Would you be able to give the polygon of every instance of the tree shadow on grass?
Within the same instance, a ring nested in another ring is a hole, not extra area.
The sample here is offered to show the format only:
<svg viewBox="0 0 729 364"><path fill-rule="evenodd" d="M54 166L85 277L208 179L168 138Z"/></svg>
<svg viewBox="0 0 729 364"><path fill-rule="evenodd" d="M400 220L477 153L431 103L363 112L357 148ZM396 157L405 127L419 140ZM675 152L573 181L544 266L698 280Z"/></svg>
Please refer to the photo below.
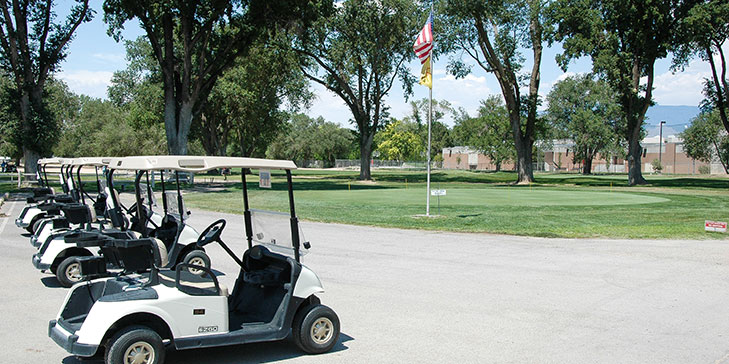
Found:
<svg viewBox="0 0 729 364"><path fill-rule="evenodd" d="M165 362L179 364L234 364L257 363L267 363L296 358L307 354L298 349L289 335L287 339L281 341L247 344L200 349L182 350L178 351L173 348L167 349ZM349 349L344 343L355 339L348 335L341 332L338 343L327 353L319 355L327 355ZM103 363L103 360L77 358L79 357L70 356L63 359L62 364L77 364L81 363L90 364Z"/></svg>

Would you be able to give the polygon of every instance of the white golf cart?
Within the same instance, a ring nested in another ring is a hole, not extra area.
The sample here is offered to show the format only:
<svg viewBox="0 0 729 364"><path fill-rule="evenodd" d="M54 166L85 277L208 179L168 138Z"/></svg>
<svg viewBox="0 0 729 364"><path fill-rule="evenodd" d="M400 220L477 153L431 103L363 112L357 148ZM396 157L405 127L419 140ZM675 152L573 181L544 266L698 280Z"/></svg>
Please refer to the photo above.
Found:
<svg viewBox="0 0 729 364"><path fill-rule="evenodd" d="M105 247L118 257L128 275L99 279L77 284L70 290L56 319L49 322L49 336L60 346L72 354L85 357L104 355L106 364L131 363L164 363L165 345L173 345L177 350L280 340L292 333L295 343L305 352L314 354L329 351L338 341L340 322L334 311L321 304L316 295L324 291L316 273L300 263L301 256L310 245L301 241L301 234L294 207L291 171L297 167L290 161L224 157L161 156L157 157L127 157L111 163L139 169L161 169L191 172L201 172L225 167L241 168L247 248L241 259L220 238L227 221L218 220L205 229L196 244L200 247L216 241L240 267L232 292L219 283L214 273L205 267L180 264L174 271L157 269L165 265L163 244L151 238L143 238L132 241L110 241ZM281 231L265 231L257 226L265 226L265 222L254 220L257 213L249 208L245 168L284 170L287 176L290 211L284 218L285 228ZM96 269L104 269L91 258L81 264L85 274L94 275ZM135 270L151 268L148 274L130 274ZM196 275L189 273L190 268L201 270L205 274ZM140 262L148 262L149 267L139 267Z"/></svg>
<svg viewBox="0 0 729 364"><path fill-rule="evenodd" d="M33 233L38 221L46 217L60 214L60 206L63 204L77 202L70 193L67 182L67 172L70 165L71 159L55 158L47 158L39 160L40 169L38 175L39 182L43 185L44 192L35 194L27 199L28 203L21 212L15 222L16 226L26 229L28 232ZM50 165L60 166L61 170L60 177L61 184L64 194L53 194L53 191L48 182L46 168Z"/></svg>
<svg viewBox="0 0 729 364"><path fill-rule="evenodd" d="M105 224L110 224L105 216L107 196L102 188L103 184L99 175L99 168L104 168L111 158L76 158L69 161L68 170L70 174L66 181L71 195L78 199L78 204L59 204L60 215L46 216L35 223L34 231L30 238L31 245L39 247L52 235L71 230L84 228L88 230L95 229L103 229ZM85 188L81 176L81 170L85 167L94 167L96 179L95 184L98 192L94 198ZM76 179L72 176L76 167Z"/></svg>
<svg viewBox="0 0 729 364"><path fill-rule="evenodd" d="M93 229L89 222L84 229L57 229L52 231L48 237L44 239L37 253L33 255L32 264L41 271L50 270L62 286L69 287L85 278L80 269L79 258L103 255L104 250L100 248L110 239L133 239L141 237L153 236L161 240L167 248L168 253L166 258L170 268L181 262L210 267L210 260L203 250L195 244L199 235L195 229L184 223L186 214L180 214L179 211L184 211L184 203L179 192L179 180L177 195L164 192L164 180L162 180L162 194L165 198L164 204L164 216L153 211L155 204L154 193L148 184L141 184L141 178L148 175L147 171L142 170L135 172L135 204L128 209L124 207L114 186L114 171L120 168L110 168L106 174L106 185L103 189L109 198L105 198L107 206L106 212L112 225L111 229ZM94 221L93 207L84 205L83 212L76 213L79 217L75 221ZM115 259L107 259L107 267L113 270L121 267ZM76 163L87 163L78 160Z"/></svg>

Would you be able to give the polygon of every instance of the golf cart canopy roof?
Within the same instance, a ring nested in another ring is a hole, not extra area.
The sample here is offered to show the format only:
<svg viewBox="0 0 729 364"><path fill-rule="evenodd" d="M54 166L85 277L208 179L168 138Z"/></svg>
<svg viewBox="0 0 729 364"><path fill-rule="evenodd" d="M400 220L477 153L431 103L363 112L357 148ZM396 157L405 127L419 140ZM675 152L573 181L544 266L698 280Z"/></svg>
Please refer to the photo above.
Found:
<svg viewBox="0 0 729 364"><path fill-rule="evenodd" d="M132 156L134 157L113 158L109 164L110 168L116 169L137 170L172 170L190 172L202 172L215 169L224 168L276 169L279 170L292 170L297 168L294 162L287 160L274 160L254 158L231 157L209 156Z"/></svg>
<svg viewBox="0 0 729 364"><path fill-rule="evenodd" d="M77 158L71 159L69 164L75 166L104 166L108 165L112 158L98 157L89 157L87 158Z"/></svg>
<svg viewBox="0 0 729 364"><path fill-rule="evenodd" d="M44 165L51 164L59 165L64 163L63 160L65 159L61 158L43 158L38 160L38 164Z"/></svg>

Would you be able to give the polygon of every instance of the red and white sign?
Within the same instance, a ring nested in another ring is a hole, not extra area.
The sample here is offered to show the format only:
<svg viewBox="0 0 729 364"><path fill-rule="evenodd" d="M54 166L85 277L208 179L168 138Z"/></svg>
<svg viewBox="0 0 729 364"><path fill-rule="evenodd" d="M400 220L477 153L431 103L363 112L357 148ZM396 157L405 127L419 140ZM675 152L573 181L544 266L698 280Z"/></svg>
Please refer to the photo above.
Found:
<svg viewBox="0 0 729 364"><path fill-rule="evenodd" d="M727 232L727 222L712 221L706 220L705 223L705 231L723 232Z"/></svg>

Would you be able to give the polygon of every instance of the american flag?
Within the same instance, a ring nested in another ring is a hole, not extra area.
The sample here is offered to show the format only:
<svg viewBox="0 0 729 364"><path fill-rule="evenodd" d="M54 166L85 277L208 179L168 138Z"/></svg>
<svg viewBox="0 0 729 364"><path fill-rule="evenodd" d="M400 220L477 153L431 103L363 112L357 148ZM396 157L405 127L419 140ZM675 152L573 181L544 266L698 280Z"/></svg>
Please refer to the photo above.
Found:
<svg viewBox="0 0 729 364"><path fill-rule="evenodd" d="M413 46L414 50L416 54L420 60L421 64L425 63L430 55L433 48L433 37L432 33L433 21L432 11L429 16L428 20L419 34Z"/></svg>

